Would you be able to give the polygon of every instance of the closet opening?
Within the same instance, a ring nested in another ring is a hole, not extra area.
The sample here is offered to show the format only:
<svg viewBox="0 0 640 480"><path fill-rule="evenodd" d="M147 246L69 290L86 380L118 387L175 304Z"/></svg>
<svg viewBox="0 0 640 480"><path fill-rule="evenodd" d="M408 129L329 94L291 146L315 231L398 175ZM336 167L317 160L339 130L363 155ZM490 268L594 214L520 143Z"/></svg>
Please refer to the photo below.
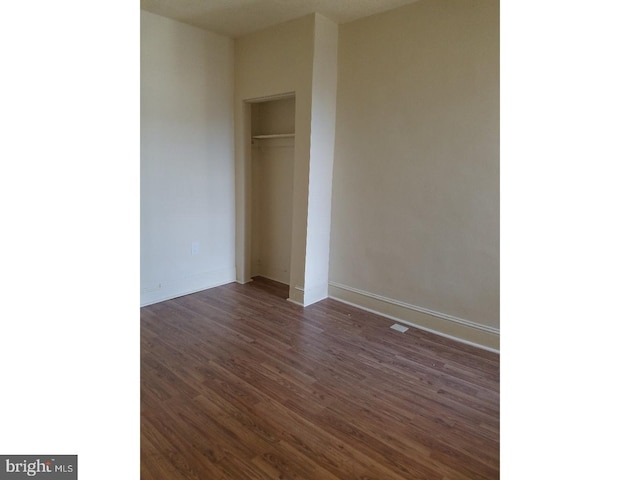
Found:
<svg viewBox="0 0 640 480"><path fill-rule="evenodd" d="M250 242L249 255L250 277L262 277L290 286L294 169L295 125L295 95L288 95L268 100L250 102L250 130L251 142L249 167L250 171L250 182L248 205L250 209Z"/></svg>

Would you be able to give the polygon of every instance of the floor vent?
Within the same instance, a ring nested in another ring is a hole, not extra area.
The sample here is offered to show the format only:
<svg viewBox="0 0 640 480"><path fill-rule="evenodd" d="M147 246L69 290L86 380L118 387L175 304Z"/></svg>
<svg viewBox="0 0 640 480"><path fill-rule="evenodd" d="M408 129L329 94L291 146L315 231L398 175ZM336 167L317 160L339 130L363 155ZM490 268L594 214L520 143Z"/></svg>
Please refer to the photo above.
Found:
<svg viewBox="0 0 640 480"><path fill-rule="evenodd" d="M408 327L403 326L398 324L395 324L390 327L390 328L397 331L404 333L408 330Z"/></svg>

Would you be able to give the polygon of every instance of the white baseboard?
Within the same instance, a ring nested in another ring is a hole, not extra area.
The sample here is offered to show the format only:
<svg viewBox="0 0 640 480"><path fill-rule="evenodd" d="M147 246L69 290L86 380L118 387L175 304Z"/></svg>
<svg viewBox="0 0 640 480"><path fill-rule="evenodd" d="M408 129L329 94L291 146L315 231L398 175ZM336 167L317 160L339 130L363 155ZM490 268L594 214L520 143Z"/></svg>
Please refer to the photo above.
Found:
<svg viewBox="0 0 640 480"><path fill-rule="evenodd" d="M328 297L328 284L321 284L314 286L309 286L305 285L304 292L304 306L308 306L318 302Z"/></svg>
<svg viewBox="0 0 640 480"><path fill-rule="evenodd" d="M141 307L175 298L236 281L236 275L235 268L230 268L200 273L186 277L160 282L155 286L151 288L146 288L141 291Z"/></svg>
<svg viewBox="0 0 640 480"><path fill-rule="evenodd" d="M295 304L303 307L305 306L304 301L304 289L299 286L295 286L289 289L289 297L287 300Z"/></svg>
<svg viewBox="0 0 640 480"><path fill-rule="evenodd" d="M368 292L334 282L329 282L329 298L345 303L399 322L487 350L499 353L499 339L500 333L499 329L483 325L463 319Z"/></svg>
<svg viewBox="0 0 640 480"><path fill-rule="evenodd" d="M317 287L305 288L297 286L290 290L290 294L287 300L295 304L305 307L309 306L328 297L328 290L326 285L321 285Z"/></svg>
<svg viewBox="0 0 640 480"><path fill-rule="evenodd" d="M290 297L286 300L292 303L301 307L302 307L306 306L304 305L298 301Z"/></svg>

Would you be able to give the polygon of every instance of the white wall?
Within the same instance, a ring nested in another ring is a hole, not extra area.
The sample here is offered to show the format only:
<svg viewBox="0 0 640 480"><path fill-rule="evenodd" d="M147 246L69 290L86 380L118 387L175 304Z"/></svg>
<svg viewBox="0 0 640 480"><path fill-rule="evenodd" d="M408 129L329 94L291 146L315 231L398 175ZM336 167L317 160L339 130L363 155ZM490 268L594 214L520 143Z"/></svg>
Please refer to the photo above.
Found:
<svg viewBox="0 0 640 480"><path fill-rule="evenodd" d="M332 296L475 343L498 349L499 333L499 8L497 0L427 0L340 26L338 98L331 235L330 292Z"/></svg>
<svg viewBox="0 0 640 480"><path fill-rule="evenodd" d="M307 233L305 283L305 304L310 304L328 297L331 212L333 163L334 159L338 55L338 25L320 15L315 16L312 92L312 108Z"/></svg>
<svg viewBox="0 0 640 480"><path fill-rule="evenodd" d="M141 12L141 303L145 305L235 280L234 219L233 98L233 43L231 39L146 12ZM192 256L192 245L194 241L199 243L199 253Z"/></svg>

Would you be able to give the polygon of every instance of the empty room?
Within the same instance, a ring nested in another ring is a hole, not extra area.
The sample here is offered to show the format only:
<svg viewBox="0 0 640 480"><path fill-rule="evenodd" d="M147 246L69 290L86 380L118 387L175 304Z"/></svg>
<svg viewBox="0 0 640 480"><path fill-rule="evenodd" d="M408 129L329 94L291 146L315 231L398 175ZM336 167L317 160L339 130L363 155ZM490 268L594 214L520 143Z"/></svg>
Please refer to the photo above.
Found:
<svg viewBox="0 0 640 480"><path fill-rule="evenodd" d="M497 0L232 0L141 0L140 22L140 270L141 400L140 411L141 479L497 479L500 475L500 301L499 4Z"/></svg>

